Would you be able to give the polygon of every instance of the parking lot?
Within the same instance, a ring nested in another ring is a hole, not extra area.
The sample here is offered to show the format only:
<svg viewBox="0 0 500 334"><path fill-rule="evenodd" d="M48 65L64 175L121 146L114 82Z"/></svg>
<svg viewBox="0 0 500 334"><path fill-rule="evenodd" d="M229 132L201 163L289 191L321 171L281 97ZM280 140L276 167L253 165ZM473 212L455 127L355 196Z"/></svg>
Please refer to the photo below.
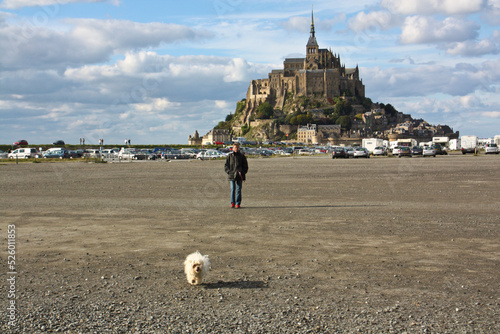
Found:
<svg viewBox="0 0 500 334"><path fill-rule="evenodd" d="M2 240L6 243L7 225L16 225L18 276L18 332L121 332L251 332L286 333L295 332L492 333L500 331L498 281L500 274L500 156L451 155L432 158L411 158L331 159L331 155L249 159L249 171L243 189L242 210L229 208L229 185L223 170L224 160L145 161L128 163L101 163L71 162L0 164ZM182 263L186 255L197 250L210 256L213 266L204 286L192 287L185 282ZM7 334L10 330L3 315L0 321L0 331ZM7 295L7 284L2 284L0 294ZM1 271L8 272L6 262L2 260ZM2 258L6 258L6 247L2 247Z"/></svg>

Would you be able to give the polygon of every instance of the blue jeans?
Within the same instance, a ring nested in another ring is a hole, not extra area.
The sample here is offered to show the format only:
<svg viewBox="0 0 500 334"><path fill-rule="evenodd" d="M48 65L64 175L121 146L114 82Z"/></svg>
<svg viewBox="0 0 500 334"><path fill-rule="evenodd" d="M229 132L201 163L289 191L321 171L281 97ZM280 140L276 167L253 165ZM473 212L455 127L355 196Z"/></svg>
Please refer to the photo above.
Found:
<svg viewBox="0 0 500 334"><path fill-rule="evenodd" d="M231 191L231 203L233 203L240 206L242 197L241 193L242 185L242 180L240 179L233 181L232 180L230 181Z"/></svg>

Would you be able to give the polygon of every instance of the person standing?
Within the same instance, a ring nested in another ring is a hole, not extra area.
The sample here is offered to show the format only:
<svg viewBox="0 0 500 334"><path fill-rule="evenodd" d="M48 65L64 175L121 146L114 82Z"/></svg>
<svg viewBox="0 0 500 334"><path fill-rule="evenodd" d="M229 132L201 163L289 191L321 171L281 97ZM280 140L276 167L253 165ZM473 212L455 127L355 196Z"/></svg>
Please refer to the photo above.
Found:
<svg viewBox="0 0 500 334"><path fill-rule="evenodd" d="M234 143L232 152L227 156L225 164L225 171L228 175L228 180L230 181L231 195L231 208L240 208L241 204L242 196L241 192L242 188L242 184L246 178L246 174L248 170L248 165L247 160L244 154L240 151L240 147L239 143Z"/></svg>

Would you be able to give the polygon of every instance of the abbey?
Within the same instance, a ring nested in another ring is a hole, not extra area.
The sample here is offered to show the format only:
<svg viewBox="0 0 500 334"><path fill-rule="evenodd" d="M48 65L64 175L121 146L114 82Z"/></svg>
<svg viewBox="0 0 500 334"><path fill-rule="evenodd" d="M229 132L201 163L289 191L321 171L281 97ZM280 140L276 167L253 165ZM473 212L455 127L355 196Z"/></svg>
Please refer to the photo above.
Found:
<svg viewBox="0 0 500 334"><path fill-rule="evenodd" d="M252 80L247 91L247 100L246 113L247 117L260 104L265 101L269 102L277 109L282 109L288 94L296 96L321 96L327 98L332 98L345 95L365 97L365 88L359 76L359 67L347 68L341 64L340 56L333 54L331 50L325 49L320 49L315 36L314 17L312 12L310 36L306 46L306 58L285 58L283 70L272 70L267 79Z"/></svg>

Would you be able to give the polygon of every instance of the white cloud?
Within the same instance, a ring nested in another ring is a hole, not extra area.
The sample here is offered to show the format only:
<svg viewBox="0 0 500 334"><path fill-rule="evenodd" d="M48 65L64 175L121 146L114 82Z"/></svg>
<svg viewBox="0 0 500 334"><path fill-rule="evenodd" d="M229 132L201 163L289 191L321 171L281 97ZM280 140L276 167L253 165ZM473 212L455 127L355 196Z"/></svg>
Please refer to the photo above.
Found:
<svg viewBox="0 0 500 334"><path fill-rule="evenodd" d="M430 17L418 16L412 16L406 18L402 29L401 42L406 44L413 43L428 43L451 42L458 42L476 38L480 27L477 23L454 18L453 17L447 18L442 22Z"/></svg>
<svg viewBox="0 0 500 334"><path fill-rule="evenodd" d="M483 91L485 92L494 91L497 84L500 80L500 60L486 61L475 66L468 64L458 64L454 66L430 65L423 65L414 67L404 68L399 67L389 68L373 67L375 68L363 68L360 70L363 81L367 89L367 96L377 98L378 96L395 97L407 97L426 96L436 94L445 94L455 96L466 96L477 91Z"/></svg>
<svg viewBox="0 0 500 334"><path fill-rule="evenodd" d="M0 66L7 68L59 68L76 67L84 64L104 62L108 61L111 56L132 50L156 47L166 43L197 41L213 37L211 33L194 29L183 25L159 23L140 23L122 20L73 19L64 20L68 27L68 31L55 30L48 27L37 27L27 26L22 23L0 26L0 49L7 51L0 53Z"/></svg>
<svg viewBox="0 0 500 334"><path fill-rule="evenodd" d="M483 14L483 17L482 17L484 21L496 26L500 25L500 0L489 0L487 8Z"/></svg>
<svg viewBox="0 0 500 334"><path fill-rule="evenodd" d="M358 13L356 16L348 21L348 27L355 32L359 32L367 30L373 31L374 30L386 30L391 28L395 26L400 23L399 17L387 11L376 11L367 13L363 12Z"/></svg>
<svg viewBox="0 0 500 334"><path fill-rule="evenodd" d="M500 118L500 111L490 111L486 112L482 112L481 115L488 118Z"/></svg>
<svg viewBox="0 0 500 334"><path fill-rule="evenodd" d="M15 119L2 116L3 126L21 123L25 133L31 124L43 119L44 128L36 127L39 134L54 133L70 142L75 142L78 136L97 139L105 136L107 142L121 142L121 137L132 137L136 142L148 142L147 137L162 140L157 142L181 143L187 141L187 135L197 129L207 131L228 114L234 112L237 101L244 98L250 79L256 77L264 65L249 63L241 58L205 56L180 56L160 55L150 50L134 53L127 53L124 58L112 64L90 65L68 69L63 72L42 69L36 70L10 71L8 77L0 77L0 85L9 82L15 83L9 90L0 92L0 107L2 115L16 113ZM186 138L176 137L179 133L186 133ZM171 129L169 135L163 134L166 128ZM47 138L33 140L47 143ZM42 86L45 93L37 94ZM145 129L158 132L149 133Z"/></svg>
<svg viewBox="0 0 500 334"><path fill-rule="evenodd" d="M470 56L480 56L488 54L499 54L499 47L495 43L495 42L489 39L484 39L479 41L472 40L461 42L453 43L447 46L446 52L451 55Z"/></svg>
<svg viewBox="0 0 500 334"><path fill-rule="evenodd" d="M311 18L306 17L302 16L295 16L297 17L292 17L290 18L286 21L282 22L282 25L285 30L290 31L298 32L306 34L310 31Z"/></svg>
<svg viewBox="0 0 500 334"><path fill-rule="evenodd" d="M459 14L470 14L479 12L486 7L487 0L407 0L382 0L380 4L382 6L393 12L405 15L423 14L421 15L430 14L437 14L437 13L450 15Z"/></svg>
<svg viewBox="0 0 500 334"><path fill-rule="evenodd" d="M215 100L214 103L215 101L215 106L218 108L224 109L229 107L229 103L227 101L221 100Z"/></svg>
<svg viewBox="0 0 500 334"><path fill-rule="evenodd" d="M137 111L146 113L157 112L162 112L172 108L178 108L180 105L180 103L174 103L165 98L146 98L147 103L139 103L133 104L133 108Z"/></svg>

